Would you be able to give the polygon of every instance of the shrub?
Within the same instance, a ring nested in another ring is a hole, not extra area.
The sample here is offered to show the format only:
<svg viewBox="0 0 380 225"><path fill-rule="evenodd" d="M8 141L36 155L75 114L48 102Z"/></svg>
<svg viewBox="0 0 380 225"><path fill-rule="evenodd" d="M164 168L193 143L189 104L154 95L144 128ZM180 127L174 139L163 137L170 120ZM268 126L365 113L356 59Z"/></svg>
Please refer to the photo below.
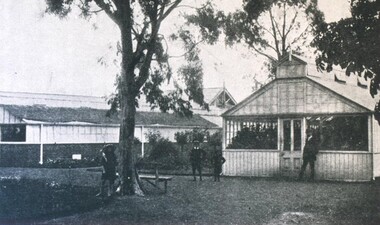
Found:
<svg viewBox="0 0 380 225"><path fill-rule="evenodd" d="M192 141L199 141L200 143L204 142L205 137L208 137L209 135L208 131L197 128L194 128L191 133Z"/></svg>
<svg viewBox="0 0 380 225"><path fill-rule="evenodd" d="M74 168L89 167L93 167L100 166L100 160L96 158L84 158L80 160L75 160L71 158L59 158L55 159L48 159L39 167L54 168Z"/></svg>
<svg viewBox="0 0 380 225"><path fill-rule="evenodd" d="M150 132L147 134L147 138L151 146L151 150L149 156L147 160L144 160L144 163L159 163L161 168L170 169L175 169L179 167L178 152L175 145L166 138L161 137L160 133L158 132Z"/></svg>
<svg viewBox="0 0 380 225"><path fill-rule="evenodd" d="M152 144L152 150L149 156L150 158L154 160L158 160L162 158L169 157L173 158L174 157L178 155L178 153L173 143L168 140L169 139L164 138L160 138L153 146Z"/></svg>
<svg viewBox="0 0 380 225"><path fill-rule="evenodd" d="M186 132L176 132L175 135L175 139L177 143L181 148L182 150L184 146L184 145L188 143L188 133Z"/></svg>
<svg viewBox="0 0 380 225"><path fill-rule="evenodd" d="M212 146L221 146L222 144L222 133L223 132L219 131L213 134L208 136L207 139L208 144Z"/></svg>

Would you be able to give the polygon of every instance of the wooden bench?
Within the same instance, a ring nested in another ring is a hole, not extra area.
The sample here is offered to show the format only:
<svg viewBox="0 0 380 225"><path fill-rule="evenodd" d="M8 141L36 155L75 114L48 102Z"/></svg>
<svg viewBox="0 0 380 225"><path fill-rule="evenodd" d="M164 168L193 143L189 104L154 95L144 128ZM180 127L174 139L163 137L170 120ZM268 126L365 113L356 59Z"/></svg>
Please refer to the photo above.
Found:
<svg viewBox="0 0 380 225"><path fill-rule="evenodd" d="M162 176L146 174L140 174L139 177L140 179L145 180L152 185L157 188L159 188L158 184L160 183L158 182L164 182L164 191L166 194L167 190L167 182L172 180L174 178L171 176ZM152 182L153 181L155 182Z"/></svg>

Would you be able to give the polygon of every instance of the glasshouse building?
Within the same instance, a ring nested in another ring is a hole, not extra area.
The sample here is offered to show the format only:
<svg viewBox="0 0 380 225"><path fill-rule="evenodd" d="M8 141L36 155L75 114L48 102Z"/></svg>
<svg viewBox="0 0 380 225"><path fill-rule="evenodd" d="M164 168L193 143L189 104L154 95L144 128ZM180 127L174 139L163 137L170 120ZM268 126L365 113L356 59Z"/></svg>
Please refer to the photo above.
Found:
<svg viewBox="0 0 380 225"><path fill-rule="evenodd" d="M374 116L374 109L377 100L371 97L367 88L359 79L355 77L355 83L341 79L345 76L343 71L333 71L329 73L323 73L316 70L316 66L295 55L291 55L281 60L277 68L276 78L230 109L223 114L224 156L227 160L223 169L224 176L246 176L269 177L279 176L290 177L297 177L302 163L302 153L306 138L305 134L306 128L312 128L319 139L319 152L315 166L316 179L321 180L354 181L368 181L380 176L380 127ZM333 75L332 79L327 78Z"/></svg>

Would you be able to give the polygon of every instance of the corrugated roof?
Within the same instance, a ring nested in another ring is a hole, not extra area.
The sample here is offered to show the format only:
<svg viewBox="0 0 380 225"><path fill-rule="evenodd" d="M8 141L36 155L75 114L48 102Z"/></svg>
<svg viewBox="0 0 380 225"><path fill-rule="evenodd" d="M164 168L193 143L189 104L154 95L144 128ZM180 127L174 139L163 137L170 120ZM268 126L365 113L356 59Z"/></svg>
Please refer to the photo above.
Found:
<svg viewBox="0 0 380 225"><path fill-rule="evenodd" d="M105 98L105 97L88 96L78 95L57 94L45 93L40 93L18 92L10 92L0 91L0 100L1 104L8 105L32 105L36 104L45 105L49 107L65 107L69 108L86 107L102 109L108 109L109 107Z"/></svg>
<svg viewBox="0 0 380 225"><path fill-rule="evenodd" d="M369 90L358 86L358 85L347 82L337 82L333 80L334 76L347 80L347 76L346 76L344 71L334 68L334 70L329 73L325 71L317 70L316 66L315 61L309 58L305 58L294 54L291 56L307 64L307 77L315 82L348 99L362 106L371 111L373 111L376 104L379 98L372 98L369 93ZM281 62L285 62L289 59L285 56ZM352 75L356 77L358 75Z"/></svg>
<svg viewBox="0 0 380 225"><path fill-rule="evenodd" d="M46 122L53 123L58 123L81 122L97 124L119 124L119 118L115 115L111 117L106 117L107 110L98 109L81 107L81 108L50 107L42 105L2 105L9 113L21 119Z"/></svg>
<svg viewBox="0 0 380 225"><path fill-rule="evenodd" d="M377 98L372 98L368 90L357 86L345 83L339 83L335 81L321 78L321 77L308 76L307 79L308 78L317 83L342 96L354 102L355 103L360 105L371 111L374 111L375 106L378 100Z"/></svg>
<svg viewBox="0 0 380 225"><path fill-rule="evenodd" d="M36 105L29 106L15 105L0 105L10 113L20 119L53 123L68 123L79 122L97 124L119 124L120 122L118 115L113 115L110 117L106 117L107 110L90 108L73 108L51 107ZM136 112L136 125L150 125L175 126L209 127L210 128L217 127L217 125L204 119L198 115L194 115L190 118L182 117L172 114L157 112Z"/></svg>

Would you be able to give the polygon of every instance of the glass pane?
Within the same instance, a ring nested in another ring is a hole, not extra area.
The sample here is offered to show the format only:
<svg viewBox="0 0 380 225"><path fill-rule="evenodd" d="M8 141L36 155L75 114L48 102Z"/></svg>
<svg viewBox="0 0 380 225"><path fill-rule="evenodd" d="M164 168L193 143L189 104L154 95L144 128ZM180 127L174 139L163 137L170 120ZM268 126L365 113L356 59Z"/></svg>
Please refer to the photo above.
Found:
<svg viewBox="0 0 380 225"><path fill-rule="evenodd" d="M285 120L287 121L283 121L283 127L284 143L284 149L282 150L286 151L290 151L291 147L291 121L289 120Z"/></svg>
<svg viewBox="0 0 380 225"><path fill-rule="evenodd" d="M294 120L293 124L294 128L293 126L294 134L294 151L300 151L301 149L301 120Z"/></svg>
<svg viewBox="0 0 380 225"><path fill-rule="evenodd" d="M4 142L25 142L26 140L26 125L12 124L9 124L5 125L1 125L1 141Z"/></svg>
<svg viewBox="0 0 380 225"><path fill-rule="evenodd" d="M320 144L319 148L322 150L333 150L356 151L368 151L368 116L315 116L307 118L308 127L313 129L318 139Z"/></svg>
<svg viewBox="0 0 380 225"><path fill-rule="evenodd" d="M274 119L260 119L262 120L244 122L240 124L241 126L236 128L236 132L231 136L233 136L227 146L228 149L277 149L277 121Z"/></svg>

